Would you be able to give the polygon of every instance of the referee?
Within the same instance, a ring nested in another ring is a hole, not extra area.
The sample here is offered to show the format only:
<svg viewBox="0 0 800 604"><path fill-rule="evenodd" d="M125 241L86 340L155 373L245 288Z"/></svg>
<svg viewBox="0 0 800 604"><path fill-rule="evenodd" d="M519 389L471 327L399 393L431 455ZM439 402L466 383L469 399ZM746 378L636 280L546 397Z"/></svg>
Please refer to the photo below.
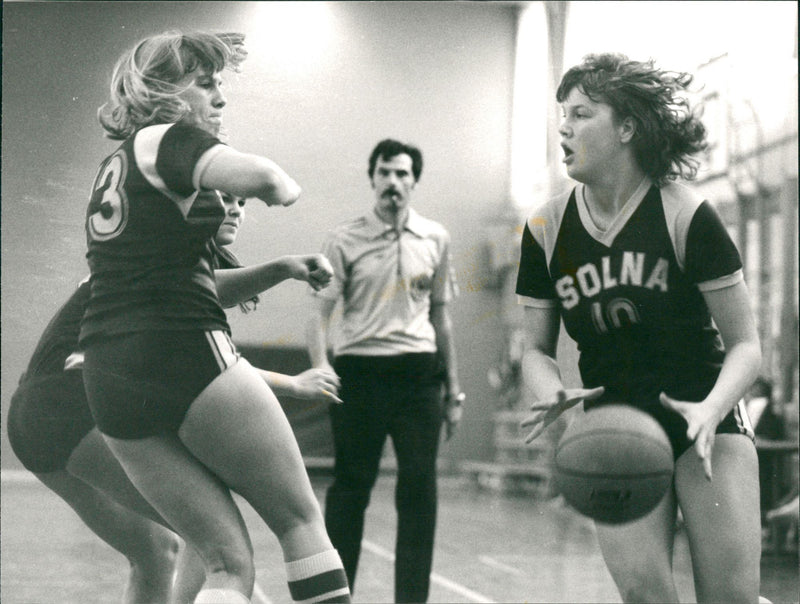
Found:
<svg viewBox="0 0 800 604"><path fill-rule="evenodd" d="M443 418L448 439L460 419L462 402L448 305L456 294L450 266L449 233L439 224L423 217L408 206L422 170L422 154L418 148L389 138L378 143L369 157L368 173L375 198L374 208L365 215L335 227L322 248L335 270L329 288L313 294L317 301L307 327L308 346L313 367L330 368L327 352L329 335L333 344L333 368L341 379L341 405L330 405L335 454L334 480L327 493L325 516L328 532L343 561L352 591L361 547L365 512L378 474L381 455L387 435L391 437L398 464L396 499L398 518L395 570L395 602L425 602L428 596L436 518L436 460ZM340 298L343 310L341 321L331 322L333 310Z"/></svg>

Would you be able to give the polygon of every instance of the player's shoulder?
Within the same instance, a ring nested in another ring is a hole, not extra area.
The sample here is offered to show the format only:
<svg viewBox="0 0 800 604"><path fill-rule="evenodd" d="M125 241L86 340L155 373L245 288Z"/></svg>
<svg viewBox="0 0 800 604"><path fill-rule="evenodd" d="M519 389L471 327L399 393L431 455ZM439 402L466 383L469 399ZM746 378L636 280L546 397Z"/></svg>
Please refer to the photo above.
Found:
<svg viewBox="0 0 800 604"><path fill-rule="evenodd" d="M155 163L167 132L176 124L167 123L148 126L142 128L132 135L125 143L132 150L136 163L141 166L147 166Z"/></svg>
<svg viewBox="0 0 800 604"><path fill-rule="evenodd" d="M698 190L684 183L670 181L658 189L663 206L667 212L682 214L688 213L693 214L706 199Z"/></svg>
<svg viewBox="0 0 800 604"><path fill-rule="evenodd" d="M176 125L172 123L166 123L147 126L140 129L133 134L131 138L135 147L140 148L159 144L169 130Z"/></svg>
<svg viewBox="0 0 800 604"><path fill-rule="evenodd" d="M570 187L552 196L532 209L529 213L526 220L526 224L531 233L540 233L544 231L552 232L560 226L567 204L574 194L575 188Z"/></svg>
<svg viewBox="0 0 800 604"><path fill-rule="evenodd" d="M695 189L683 183L669 182L658 189L666 224L676 242L685 241L689 229L697 216L704 221L715 214L714 208L709 204L701 193ZM698 212L702 207L704 211Z"/></svg>
<svg viewBox="0 0 800 604"><path fill-rule="evenodd" d="M206 147L213 142L219 143L220 141L210 133L195 125L179 122L145 126L132 135L133 147L137 157L143 154L150 155L156 155L162 148L169 148L182 153L192 146L202 145Z"/></svg>

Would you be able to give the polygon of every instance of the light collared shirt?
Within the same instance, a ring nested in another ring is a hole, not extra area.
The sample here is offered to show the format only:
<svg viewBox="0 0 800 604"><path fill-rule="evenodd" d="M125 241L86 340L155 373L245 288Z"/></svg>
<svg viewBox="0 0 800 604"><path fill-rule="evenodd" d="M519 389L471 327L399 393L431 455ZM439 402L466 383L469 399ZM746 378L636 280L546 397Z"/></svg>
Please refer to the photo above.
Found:
<svg viewBox="0 0 800 604"><path fill-rule="evenodd" d="M429 317L431 304L448 303L457 293L450 262L450 236L443 226L409 209L408 219L399 233L394 226L383 222L374 211L366 215L338 226L328 235L322 250L333 266L334 276L329 286L313 295L332 300L343 299L341 321L332 315L330 323L334 356L346 354L377 356L436 351L435 332Z"/></svg>

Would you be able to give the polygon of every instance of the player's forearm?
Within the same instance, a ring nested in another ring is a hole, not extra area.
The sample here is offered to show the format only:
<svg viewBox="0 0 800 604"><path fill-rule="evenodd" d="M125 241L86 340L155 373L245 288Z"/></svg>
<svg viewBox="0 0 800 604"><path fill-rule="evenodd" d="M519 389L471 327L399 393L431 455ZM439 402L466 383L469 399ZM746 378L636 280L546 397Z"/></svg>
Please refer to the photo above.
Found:
<svg viewBox="0 0 800 604"><path fill-rule="evenodd" d="M246 267L227 269L219 269L215 271L218 296L223 307L230 307L245 301L274 286L283 281L292 277L287 263L282 257L269 262Z"/></svg>
<svg viewBox="0 0 800 604"><path fill-rule="evenodd" d="M318 368L330 366L327 354L327 331L328 321L318 313L313 313L306 326L306 338L307 346L312 367Z"/></svg>
<svg viewBox="0 0 800 604"><path fill-rule="evenodd" d="M265 158L260 158L262 161L262 180L254 196L264 201L269 205L279 204L280 205L288 205L298 199L301 193L301 189L299 185L275 163Z"/></svg>
<svg viewBox="0 0 800 604"><path fill-rule="evenodd" d="M523 383L537 401L556 400L556 393L564 389L562 378L556 359L539 349L534 348L525 352L522 361L522 367Z"/></svg>
<svg viewBox="0 0 800 604"><path fill-rule="evenodd" d="M216 154L200 176L200 183L204 188L221 190L239 197L249 198L256 197L270 205L290 205L301 195L301 190L297 182L273 161L265 157L248 153L243 153L226 146Z"/></svg>
<svg viewBox="0 0 800 604"><path fill-rule="evenodd" d="M759 342L744 341L736 344L726 351L726 356L716 383L704 402L715 410L720 419L726 415L743 397L758 375L761 367L761 352Z"/></svg>
<svg viewBox="0 0 800 604"><path fill-rule="evenodd" d="M258 372L276 396L295 396L296 390L293 376L268 371L261 369L257 369Z"/></svg>

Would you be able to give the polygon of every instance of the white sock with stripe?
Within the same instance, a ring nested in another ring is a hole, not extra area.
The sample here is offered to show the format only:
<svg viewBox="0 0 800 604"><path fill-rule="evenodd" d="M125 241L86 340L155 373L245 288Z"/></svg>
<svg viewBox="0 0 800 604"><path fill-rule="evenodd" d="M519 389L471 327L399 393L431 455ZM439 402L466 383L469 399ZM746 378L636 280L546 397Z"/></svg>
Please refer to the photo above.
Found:
<svg viewBox="0 0 800 604"><path fill-rule="evenodd" d="M351 603L349 587L343 565L337 551L333 549L306 558L286 563L287 578L290 592L294 602L302 604L329 602Z"/></svg>
<svg viewBox="0 0 800 604"><path fill-rule="evenodd" d="M250 599L240 592L232 589L212 588L200 590L194 601L194 604L250 604Z"/></svg>

